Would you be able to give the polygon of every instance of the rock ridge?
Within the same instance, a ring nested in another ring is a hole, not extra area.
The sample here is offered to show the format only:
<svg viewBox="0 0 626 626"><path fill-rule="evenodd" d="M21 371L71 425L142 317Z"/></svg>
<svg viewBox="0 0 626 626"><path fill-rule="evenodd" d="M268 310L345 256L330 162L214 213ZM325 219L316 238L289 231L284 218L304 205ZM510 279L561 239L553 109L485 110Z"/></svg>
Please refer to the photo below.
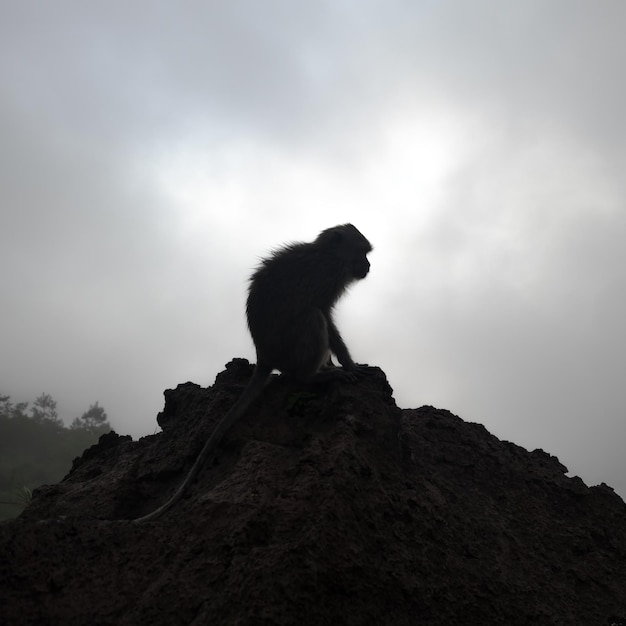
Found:
<svg viewBox="0 0 626 626"><path fill-rule="evenodd" d="M539 624L601 626L626 623L626 504L607 486L587 487L580 478L569 478L559 460L542 450L529 451L491 435L485 428L437 408L398 409L383 371L377 369L357 383L337 382L318 388L300 387L276 376L245 418L230 431L180 503L156 521L138 525L129 522L162 504L179 484L211 430L243 389L253 369L247 361L235 358L208 389L189 382L165 392L165 409L156 417L163 432L138 440L111 432L81 456L61 483L38 489L31 504L18 519L0 524L0 622L7 626L33 624L197 625L206 624L387 624L408 625Z"/></svg>

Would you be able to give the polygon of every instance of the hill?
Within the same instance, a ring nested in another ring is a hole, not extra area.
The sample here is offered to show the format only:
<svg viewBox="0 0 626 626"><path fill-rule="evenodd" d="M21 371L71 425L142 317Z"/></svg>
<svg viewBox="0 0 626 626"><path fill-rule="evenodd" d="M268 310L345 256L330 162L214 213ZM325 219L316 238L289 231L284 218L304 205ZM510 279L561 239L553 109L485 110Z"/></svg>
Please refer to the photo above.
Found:
<svg viewBox="0 0 626 626"><path fill-rule="evenodd" d="M626 505L607 485L588 487L578 478L569 478L558 459L540 450L530 452L490 435L485 428L433 407L399 410L383 372L378 369L357 383L333 383L321 388L296 387L277 376L244 419L231 430L181 502L157 520L142 524L128 522L164 503L182 479L212 428L240 393L252 371L247 361L236 359L207 390L189 382L165 393L165 406L157 419L164 432L135 441L111 432L82 454L62 483L38 489L31 504L18 519L0 525L0 620L4 625L49 624L139 625L276 624L512 625L517 624L607 625L623 623L626 613Z"/></svg>

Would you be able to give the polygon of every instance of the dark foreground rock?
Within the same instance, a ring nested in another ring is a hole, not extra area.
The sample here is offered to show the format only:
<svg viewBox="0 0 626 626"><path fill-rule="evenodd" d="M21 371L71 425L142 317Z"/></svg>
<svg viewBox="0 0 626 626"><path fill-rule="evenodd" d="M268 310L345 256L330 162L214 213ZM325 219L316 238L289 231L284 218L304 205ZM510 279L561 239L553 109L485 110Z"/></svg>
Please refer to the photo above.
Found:
<svg viewBox="0 0 626 626"><path fill-rule="evenodd" d="M401 411L396 407L384 375L379 369L357 384L335 383L319 389L300 388L276 378L242 421L232 429L182 501L156 521L138 525L127 521L151 511L167 499L182 479L212 428L238 395L252 371L247 362L236 359L208 390L188 383L166 392L165 410L157 418L164 432L135 441L110 433L85 452L62 483L38 489L32 503L19 519L0 525L0 623L4 625L247 625L274 624L513 625L517 624L603 626L622 623L626 615L626 505L608 486L587 488L579 478L568 478L559 460L539 450L531 452L493 437L482 427L431 407Z"/></svg>

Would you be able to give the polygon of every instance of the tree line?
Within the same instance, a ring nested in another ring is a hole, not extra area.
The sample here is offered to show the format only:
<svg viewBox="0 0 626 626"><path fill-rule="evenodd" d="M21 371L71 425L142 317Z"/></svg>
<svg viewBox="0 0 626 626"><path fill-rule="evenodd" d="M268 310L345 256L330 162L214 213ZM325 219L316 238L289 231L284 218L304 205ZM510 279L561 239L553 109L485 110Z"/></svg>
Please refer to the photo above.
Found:
<svg viewBox="0 0 626 626"><path fill-rule="evenodd" d="M104 408L96 402L79 417L74 418L69 427L59 418L56 401L48 394L42 393L33 403L23 402L13 403L10 396L0 395L0 519L15 518L28 503L33 489L41 485L58 483L70 470L73 459L81 455L86 448L96 443L101 435L111 430Z"/></svg>

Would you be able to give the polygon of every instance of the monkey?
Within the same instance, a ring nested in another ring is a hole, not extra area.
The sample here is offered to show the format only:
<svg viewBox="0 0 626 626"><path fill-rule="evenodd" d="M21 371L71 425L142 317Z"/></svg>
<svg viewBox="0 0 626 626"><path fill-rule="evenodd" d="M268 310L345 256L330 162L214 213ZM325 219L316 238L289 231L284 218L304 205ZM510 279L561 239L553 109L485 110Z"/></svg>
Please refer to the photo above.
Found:
<svg viewBox="0 0 626 626"><path fill-rule="evenodd" d="M276 250L261 262L250 278L246 308L247 324L256 350L257 362L251 379L239 398L221 420L208 438L183 482L167 502L152 512L132 521L137 524L157 518L177 502L226 433L245 413L250 406L260 395L275 370L298 383L311 384L340 379L353 381L368 369L367 365L355 364L333 319L333 308L350 284L367 276L371 267L367 256L373 249L369 241L351 223L324 229L312 243L292 243ZM333 366L331 353L335 355L342 367Z"/></svg>

